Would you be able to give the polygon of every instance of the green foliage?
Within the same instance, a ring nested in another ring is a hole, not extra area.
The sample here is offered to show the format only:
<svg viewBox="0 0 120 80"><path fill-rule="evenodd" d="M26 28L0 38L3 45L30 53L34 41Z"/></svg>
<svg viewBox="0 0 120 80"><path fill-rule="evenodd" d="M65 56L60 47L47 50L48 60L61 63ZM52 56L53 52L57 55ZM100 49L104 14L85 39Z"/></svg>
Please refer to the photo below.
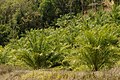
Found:
<svg viewBox="0 0 120 80"><path fill-rule="evenodd" d="M24 63L23 62L28 66L32 67L34 69L46 68L50 68L54 67L61 66L64 68L76 69L76 68L84 66L88 66L91 70L97 70L95 71L105 68L109 68L116 64L117 61L119 61L120 57L118 53L119 49L119 38L118 40L119 32L119 27L112 26L108 25L103 25L105 26L91 28L87 29L86 30L79 26L74 26L76 27L69 26L65 28L57 28L56 30L48 28L49 29L33 30L29 31L31 32L27 32L27 35L16 41L14 41L8 45L10 52L9 50L9 55L13 55L11 56L14 57L16 56L16 59L12 59L9 61L13 61L16 63L13 65L17 65L19 61L20 62ZM10 65L10 62L7 62L7 64L9 63ZM14 53L13 51L14 49Z"/></svg>
<svg viewBox="0 0 120 80"><path fill-rule="evenodd" d="M91 0L84 0L87 2L82 3L81 0L38 0L34 1L34 0L29 1L23 0L22 1L16 0L10 1L12 0L6 0L5 2L1 0L0 11L0 45L4 45L4 48L0 48L0 56L1 64L19 65L32 67L34 69L47 68L60 67L64 69L68 69L73 70L73 69L78 70L82 69L86 67L96 71L104 68L108 68L112 67L120 60L119 55L119 36L120 32L119 21L119 6L117 7L113 7L113 9L111 12L101 11L94 13L96 12L89 12L89 14L83 15L80 13L77 14L77 12L81 11L83 5L84 8L86 4L87 5L93 1ZM48 28L51 23L55 24L54 28ZM15 37L19 36L19 40L15 39L9 40L12 38L17 38ZM7 45L5 44L10 40L11 42ZM25 34L21 36L22 33L27 33ZM76 3L80 3L81 5L79 5ZM52 21L55 19L54 23ZM55 28L58 27L60 28Z"/></svg>
<svg viewBox="0 0 120 80"><path fill-rule="evenodd" d="M117 37L116 30L113 28L104 26L100 28L95 29L97 28L91 29L93 30L88 30L84 31L80 37L80 40L79 37L76 39L80 41L80 53L81 51L80 56L81 54L80 60L81 58L84 64L85 64L91 69L96 71L104 67L109 67L115 64L117 60L118 61L120 57L120 55L117 54L119 50L118 46L117 48L118 43L118 39Z"/></svg>
<svg viewBox="0 0 120 80"><path fill-rule="evenodd" d="M120 19L120 6L116 6L114 5L112 10L110 14L111 18L112 18L111 21L112 22L113 22L119 25Z"/></svg>
<svg viewBox="0 0 120 80"><path fill-rule="evenodd" d="M4 45L8 43L10 39L10 35L11 29L9 25L0 25L0 45L4 46L6 46Z"/></svg>
<svg viewBox="0 0 120 80"><path fill-rule="evenodd" d="M59 14L60 14L73 13L71 12L76 13L81 11L81 1L79 0L52 0L53 5L54 3L55 8L57 8Z"/></svg>
<svg viewBox="0 0 120 80"><path fill-rule="evenodd" d="M9 52L9 49L8 48L4 49L1 45L0 47L0 64L5 64L9 62L10 58L10 56L8 52Z"/></svg>
<svg viewBox="0 0 120 80"><path fill-rule="evenodd" d="M67 22L73 22L68 20L66 21L61 21L64 20L61 18L62 20L58 19L61 16L61 15L70 14L70 18L72 13L73 14L81 13L81 11L85 12L88 7L88 4L95 2L99 2L101 0L92 1L94 0L27 0L29 1L23 0L1 0L0 3L0 25L10 25L10 28L12 28L12 34L16 34L12 38L21 37L21 34L25 33L26 30L35 29L47 28L51 26L48 25L55 25L56 23L56 21L58 25L60 23L61 25L59 25L54 26L55 28L61 26L63 24L67 24ZM81 18L80 22L82 23L79 25L84 25L84 24L88 25L85 27L91 26L96 26L93 24L98 24L103 25L108 22L108 18L109 19L112 19L112 23L113 22L119 23L119 6L116 10L115 8L114 11L113 11L110 16L109 14L104 15L103 16L104 12L98 13L102 15L97 15L97 17L92 13L91 17L86 17L89 19L83 18ZM55 20L57 19L59 20L57 21ZM68 25L64 25L64 27L66 26ZM106 18L107 20L105 20ZM106 16L107 15L109 16ZM99 19L100 18L102 19ZM73 23L74 25L74 22ZM91 24L92 22L92 25Z"/></svg>
<svg viewBox="0 0 120 80"><path fill-rule="evenodd" d="M6 24L10 25L10 26L12 29L15 35L16 33L19 37L22 33L25 33L25 30L30 30L32 28L40 28L42 27L41 23L42 25L42 22L40 18L41 18L40 13L37 11L39 7L35 9L34 8L37 3L33 2L35 1L31 1L21 0L22 1L18 0L12 0L14 1L8 0L3 1L5 2L0 2L3 3L0 8L0 24L2 25ZM18 37L16 36L12 37L14 38Z"/></svg>
<svg viewBox="0 0 120 80"><path fill-rule="evenodd" d="M63 63L64 57L65 59L65 55L64 53L66 52L63 52L66 47L63 43L59 44L60 42L59 38L57 36L58 34L54 31L51 29L49 29L49 31L53 31L53 33L49 33L48 30L32 30L29 32L27 34L25 38L21 38L20 40L15 43L14 42L10 44L9 43L9 47L11 47L11 49L15 49L16 51L16 55L20 57L17 58L22 60L21 61L25 62L27 65L35 69L44 68L56 67L57 66L64 65Z"/></svg>
<svg viewBox="0 0 120 80"><path fill-rule="evenodd" d="M60 0L61 1L55 0L29 0L31 1L21 0L22 1L18 0L7 0L3 1L0 1L0 24L4 25L5 24L9 24L12 29L18 33L14 33L19 35L17 36L20 36L21 33L25 33L25 30L30 30L32 28L44 28L49 26L47 25L50 25L54 20L55 19L59 17L61 15L63 15L70 12L71 10L74 14L75 11L75 13L79 12L78 9L80 10L80 5L77 4L81 2L80 1L76 2L76 0L74 1L68 0L64 1ZM73 5L70 8L69 4ZM73 8L75 9L72 9Z"/></svg>
<svg viewBox="0 0 120 80"><path fill-rule="evenodd" d="M52 22L56 15L55 12L55 8L51 1L52 0L43 0L41 4L40 3L40 8L39 8L41 15L42 19L44 22L45 23L51 24L50 23Z"/></svg>

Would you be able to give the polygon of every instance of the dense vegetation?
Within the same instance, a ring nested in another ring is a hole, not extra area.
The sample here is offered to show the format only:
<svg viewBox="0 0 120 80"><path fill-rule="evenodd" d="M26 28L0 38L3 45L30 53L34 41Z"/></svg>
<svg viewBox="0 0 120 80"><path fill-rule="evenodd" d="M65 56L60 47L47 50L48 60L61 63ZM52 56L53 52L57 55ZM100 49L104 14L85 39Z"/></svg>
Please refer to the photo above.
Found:
<svg viewBox="0 0 120 80"><path fill-rule="evenodd" d="M33 68L33 69L54 68L72 70L90 70L97 71L103 69L109 69L113 67L118 66L120 65L120 39L120 10L119 1L115 1L116 4L112 5L110 9L110 11L106 11L101 8L105 6L103 5L102 4L103 0L98 0L95 2L100 2L101 6L98 6L99 11L93 12L90 11L95 9L91 9L88 5L94 1L90 0L83 0L85 1L79 0L0 0L0 46L1 44L0 51L0 64L3 64L17 66ZM88 13L84 13L87 9Z"/></svg>

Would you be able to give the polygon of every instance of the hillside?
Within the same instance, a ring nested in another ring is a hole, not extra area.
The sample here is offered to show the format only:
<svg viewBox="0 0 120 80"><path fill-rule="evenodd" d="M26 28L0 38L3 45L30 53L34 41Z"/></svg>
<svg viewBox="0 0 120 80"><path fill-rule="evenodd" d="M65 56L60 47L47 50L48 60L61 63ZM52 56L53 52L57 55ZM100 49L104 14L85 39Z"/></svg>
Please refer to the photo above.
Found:
<svg viewBox="0 0 120 80"><path fill-rule="evenodd" d="M58 80L120 80L120 6L120 2L115 0L110 1L106 0L77 0L0 0L0 80Z"/></svg>

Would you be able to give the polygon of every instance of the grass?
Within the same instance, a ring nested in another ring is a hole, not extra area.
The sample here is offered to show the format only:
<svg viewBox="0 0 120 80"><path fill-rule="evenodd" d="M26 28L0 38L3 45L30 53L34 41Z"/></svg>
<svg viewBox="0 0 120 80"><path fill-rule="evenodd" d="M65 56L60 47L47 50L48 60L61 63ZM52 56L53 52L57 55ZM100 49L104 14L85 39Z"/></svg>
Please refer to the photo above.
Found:
<svg viewBox="0 0 120 80"><path fill-rule="evenodd" d="M114 70L99 72L101 71L95 72L81 72L67 71L42 71L36 70L38 71L33 71L21 77L23 78L20 79L25 80L120 80L120 68L119 70L117 69L112 69Z"/></svg>
<svg viewBox="0 0 120 80"><path fill-rule="evenodd" d="M73 71L59 70L55 71L57 70L26 70L18 68L15 68L10 66L6 66L2 65L1 67L0 65L0 80L120 80L120 67L112 68L113 69L106 71L108 70L100 71L93 72L91 71Z"/></svg>

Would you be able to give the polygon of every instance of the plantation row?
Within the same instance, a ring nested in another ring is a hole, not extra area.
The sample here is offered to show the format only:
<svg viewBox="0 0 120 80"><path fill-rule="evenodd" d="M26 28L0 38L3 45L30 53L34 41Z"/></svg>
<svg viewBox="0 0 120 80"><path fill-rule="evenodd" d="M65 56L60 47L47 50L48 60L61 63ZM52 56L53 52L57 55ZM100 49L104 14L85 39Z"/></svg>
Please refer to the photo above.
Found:
<svg viewBox="0 0 120 80"><path fill-rule="evenodd" d="M111 68L115 66L119 66L120 64L120 36L120 12L119 8L120 6L116 7L115 6L111 12L100 11L95 13L90 13L86 15L77 14L76 16L69 14L67 14L58 19L57 18L56 26L60 26L60 28L56 28L38 29L31 29L30 31L26 31L26 34L23 34L21 38L16 40L17 39L12 39L10 43L4 47L0 47L0 64L6 64L16 66L27 67L35 69L48 68L46 69L53 68L61 69L74 70L92 70L97 71L103 69L107 69Z"/></svg>

